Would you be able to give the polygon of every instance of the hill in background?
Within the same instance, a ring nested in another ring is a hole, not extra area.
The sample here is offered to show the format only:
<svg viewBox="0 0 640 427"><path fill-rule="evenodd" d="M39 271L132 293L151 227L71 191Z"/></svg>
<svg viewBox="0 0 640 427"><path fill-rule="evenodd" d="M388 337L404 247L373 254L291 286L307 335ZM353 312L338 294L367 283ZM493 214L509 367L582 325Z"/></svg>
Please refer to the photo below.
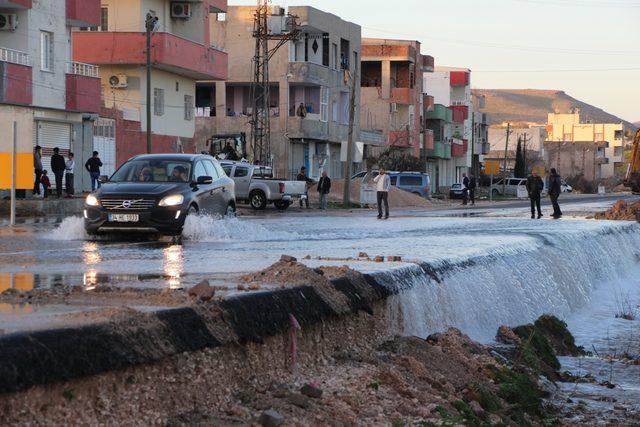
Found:
<svg viewBox="0 0 640 427"><path fill-rule="evenodd" d="M623 122L627 127L637 128L640 123L633 124L603 110L574 98L559 90L509 89L472 89L474 95L485 97L485 107L479 110L489 114L490 124L500 124L504 122L527 122L546 123L548 113L552 112L567 113L576 107L580 108L582 120L598 123L618 123Z"/></svg>

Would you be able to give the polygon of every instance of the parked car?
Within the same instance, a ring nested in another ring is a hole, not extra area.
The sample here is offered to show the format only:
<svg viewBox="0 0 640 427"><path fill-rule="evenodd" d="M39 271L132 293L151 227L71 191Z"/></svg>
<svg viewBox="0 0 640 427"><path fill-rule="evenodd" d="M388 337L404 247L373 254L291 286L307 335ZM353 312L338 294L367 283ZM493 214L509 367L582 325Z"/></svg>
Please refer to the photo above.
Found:
<svg viewBox="0 0 640 427"><path fill-rule="evenodd" d="M464 193L463 188L461 183L455 183L450 187L449 196L450 199L463 199L464 197Z"/></svg>
<svg viewBox="0 0 640 427"><path fill-rule="evenodd" d="M526 189L526 178L507 178L506 184L504 187L504 195L503 192L503 179L501 179L491 185L491 191L494 196L502 195L513 196L518 196L518 187L523 185Z"/></svg>
<svg viewBox="0 0 640 427"><path fill-rule="evenodd" d="M395 186L399 189L413 193L422 197L430 197L430 178L429 174L420 172L389 172L391 181L391 185Z"/></svg>
<svg viewBox="0 0 640 427"><path fill-rule="evenodd" d="M572 186L567 183L565 182L567 181L562 180L561 183L561 191L564 192L572 192L573 190Z"/></svg>
<svg viewBox="0 0 640 427"><path fill-rule="evenodd" d="M101 234L115 232L141 232L180 235L186 218L190 214L201 213L227 215L235 213L236 206L234 184L216 160L208 155L171 154L138 155L126 162L95 192L87 196L84 209L85 229L90 234Z"/></svg>
<svg viewBox="0 0 640 427"><path fill-rule="evenodd" d="M279 210L286 210L291 204L294 199L299 199L306 196L306 187L307 183L303 181L293 181L274 178L272 167L255 165L245 162L236 162L224 161L220 163L226 173L235 183L235 192L237 200L248 202L254 210L264 210L268 204L273 203Z"/></svg>

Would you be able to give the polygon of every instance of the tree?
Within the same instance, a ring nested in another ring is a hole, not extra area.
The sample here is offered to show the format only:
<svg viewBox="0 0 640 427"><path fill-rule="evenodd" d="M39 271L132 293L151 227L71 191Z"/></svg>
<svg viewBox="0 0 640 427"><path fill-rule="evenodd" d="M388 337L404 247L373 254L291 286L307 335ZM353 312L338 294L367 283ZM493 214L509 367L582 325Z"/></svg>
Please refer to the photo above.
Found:
<svg viewBox="0 0 640 427"><path fill-rule="evenodd" d="M425 167L423 161L407 152L406 150L398 147L389 147L376 158L370 160L371 166L375 164L388 170L393 171L423 171Z"/></svg>
<svg viewBox="0 0 640 427"><path fill-rule="evenodd" d="M515 177L523 177L526 175L524 154L522 150L522 141L520 137L517 144L515 164L514 169L514 173Z"/></svg>

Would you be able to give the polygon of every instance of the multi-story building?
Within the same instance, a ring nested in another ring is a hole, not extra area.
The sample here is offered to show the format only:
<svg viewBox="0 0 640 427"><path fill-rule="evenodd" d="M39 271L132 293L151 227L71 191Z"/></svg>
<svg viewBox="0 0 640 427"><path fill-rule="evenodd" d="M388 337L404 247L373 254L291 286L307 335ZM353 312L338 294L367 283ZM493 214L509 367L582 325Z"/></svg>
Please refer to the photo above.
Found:
<svg viewBox="0 0 640 427"><path fill-rule="evenodd" d="M418 158L425 148L431 148L432 139L428 139L426 147L425 146L423 126L424 108L422 73L433 72L434 60L432 56L422 55L420 42L415 41L366 38L362 40L361 89L362 104L360 112L361 126L369 134L380 133L388 146L405 149Z"/></svg>
<svg viewBox="0 0 640 427"><path fill-rule="evenodd" d="M505 153L505 147L507 154L507 171L513 171L515 163L518 141L520 141L526 160L526 166L528 170L532 167L539 164L545 157L545 147L544 143L548 137L545 125L533 124L519 124L515 126L509 126L510 131L508 142L506 137L507 133L507 123L499 125L493 125L488 128L488 135L489 151L485 157L485 160L497 160L504 163Z"/></svg>
<svg viewBox="0 0 640 427"><path fill-rule="evenodd" d="M436 177L435 184L438 189L448 187L452 184L460 181L463 173L479 162L479 157L486 151L487 145L483 146L482 141L475 141L475 147L470 147L474 134L474 114L470 87L471 71L465 68L441 67L436 67L434 73L423 73L423 87L425 94L432 96L435 103L435 109L426 115L427 121L426 126L434 131L434 149L426 151L427 165L427 171ZM481 125L486 125L486 117L479 117Z"/></svg>
<svg viewBox="0 0 640 427"><path fill-rule="evenodd" d="M303 165L311 176L316 177L325 169L333 178L343 177L343 162L346 158L346 146L349 117L349 103L352 78L360 62L361 28L334 15L311 7L289 7L288 12L297 17L300 33L299 39L288 42L273 54L269 64L271 147L275 172L280 176L294 177ZM200 81L197 90L197 139L200 149L206 140L215 134L234 134L245 132L249 139L251 132L250 119L252 114L251 95L251 83L253 79L252 58L256 47L252 32L255 7L243 6L231 6L224 19L212 24L212 32L223 40L221 46L229 55L229 78L227 82ZM359 142L359 115L356 113L354 138L357 148L354 163L362 162L363 144ZM282 16L285 10L275 5L271 10L274 16ZM356 106L360 105L359 76L356 81Z"/></svg>
<svg viewBox="0 0 640 427"><path fill-rule="evenodd" d="M12 142L12 123L17 122L18 188L24 189L33 188L33 149L35 145L43 146L43 165L51 174L50 161L53 148L58 147L64 157L72 150L76 157L75 189L90 189L87 175L82 173L83 160L91 155L93 134L93 121L100 109L100 87L99 68L90 64L77 62L78 58L72 56L71 27L97 25L100 18L100 0L53 0L43 1L21 0L2 0L0 4L0 97L0 128L3 132L0 144L0 188L7 188L9 181L8 174L11 169L9 162Z"/></svg>
<svg viewBox="0 0 640 427"><path fill-rule="evenodd" d="M183 2L167 0L102 0L101 20L98 26L73 33L74 55L84 61L99 64L101 68L104 105L97 132L106 157L115 159L106 169L116 167L134 155L146 152L147 107L146 58L146 19L148 14L158 19L151 37L151 116L152 152L194 152L196 80L224 80L227 76L227 54L215 47L219 42L211 39L210 24L226 11L226 0L210 0Z"/></svg>
<svg viewBox="0 0 640 427"><path fill-rule="evenodd" d="M572 112L567 114L553 113L548 114L547 127L548 136L546 141L562 144L569 144L577 142L587 142L604 143L604 156L599 161L599 169L595 175L595 179L602 178L606 179L614 176L616 168L621 167L623 162L624 128L623 123L593 123L581 121L580 111L576 109ZM568 176L577 174L572 169L562 172Z"/></svg>

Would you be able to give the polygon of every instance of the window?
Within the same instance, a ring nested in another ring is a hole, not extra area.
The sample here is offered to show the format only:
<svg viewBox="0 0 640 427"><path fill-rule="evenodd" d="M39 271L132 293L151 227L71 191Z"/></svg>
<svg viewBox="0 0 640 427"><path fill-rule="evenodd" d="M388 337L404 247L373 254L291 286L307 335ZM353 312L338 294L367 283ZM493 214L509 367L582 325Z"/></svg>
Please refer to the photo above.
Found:
<svg viewBox="0 0 640 427"><path fill-rule="evenodd" d="M323 123L328 121L328 113L329 93L329 89L325 87L321 88L320 111L320 119Z"/></svg>
<svg viewBox="0 0 640 427"><path fill-rule="evenodd" d="M572 141L572 133L564 133L563 137L563 141Z"/></svg>
<svg viewBox="0 0 640 427"><path fill-rule="evenodd" d="M224 171L227 176L230 177L231 175L232 170L232 166L230 165L224 165L223 168Z"/></svg>
<svg viewBox="0 0 640 427"><path fill-rule="evenodd" d="M332 43L331 50L332 63L331 65L333 69L338 69L338 46L336 43Z"/></svg>
<svg viewBox="0 0 640 427"><path fill-rule="evenodd" d="M226 20L226 13L217 13L216 16L216 20L219 22L225 22Z"/></svg>
<svg viewBox="0 0 640 427"><path fill-rule="evenodd" d="M400 185L405 186L422 186L422 176L401 176L400 179Z"/></svg>
<svg viewBox="0 0 640 427"><path fill-rule="evenodd" d="M194 171L194 178L197 180L199 177L208 176L207 173L205 166L204 166L202 161L201 161L196 164Z"/></svg>
<svg viewBox="0 0 640 427"><path fill-rule="evenodd" d="M157 116L163 116L164 114L164 89L158 88L154 88L154 114Z"/></svg>
<svg viewBox="0 0 640 427"><path fill-rule="evenodd" d="M108 8L102 6L101 11L101 21L100 26L98 30L101 31L108 31Z"/></svg>
<svg viewBox="0 0 640 427"><path fill-rule="evenodd" d="M211 161L207 160L203 162L208 176L212 177L215 180L219 178L219 174L214 165Z"/></svg>
<svg viewBox="0 0 640 427"><path fill-rule="evenodd" d="M248 168L241 167L237 167L234 174L234 177L239 178L248 176L249 172Z"/></svg>
<svg viewBox="0 0 640 427"><path fill-rule="evenodd" d="M194 114L194 104L193 106L194 99L192 95L185 95L184 98L184 119L188 121L189 121L193 120Z"/></svg>
<svg viewBox="0 0 640 427"><path fill-rule="evenodd" d="M332 118L333 122L337 122L339 113L338 112L338 102L335 100L333 100L332 103Z"/></svg>
<svg viewBox="0 0 640 427"><path fill-rule="evenodd" d="M52 32L41 31L41 70L45 71L54 72L54 36Z"/></svg>
<svg viewBox="0 0 640 427"><path fill-rule="evenodd" d="M328 33L324 33L323 35L322 46L322 64L325 66L329 67L330 65L330 59L329 42L330 42Z"/></svg>

